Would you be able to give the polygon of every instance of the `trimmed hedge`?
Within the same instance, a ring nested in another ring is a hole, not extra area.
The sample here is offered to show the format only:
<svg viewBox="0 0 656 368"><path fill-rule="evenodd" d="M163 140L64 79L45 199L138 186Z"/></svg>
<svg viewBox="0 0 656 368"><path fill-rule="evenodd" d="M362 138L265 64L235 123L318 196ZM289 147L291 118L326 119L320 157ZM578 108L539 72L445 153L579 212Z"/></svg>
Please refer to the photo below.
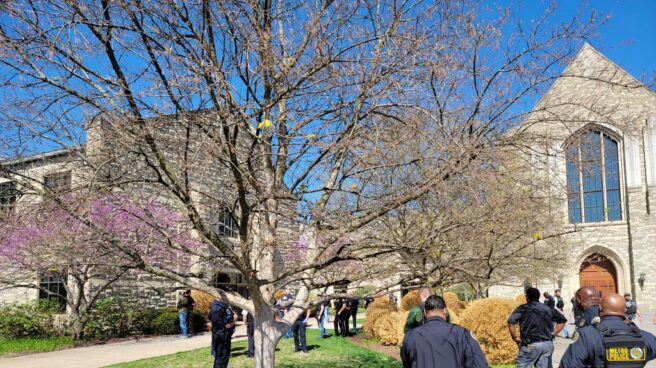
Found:
<svg viewBox="0 0 656 368"><path fill-rule="evenodd" d="M506 364L514 362L518 351L517 345L511 338L507 328L507 318L517 306L517 302L511 299L495 298L487 298L471 302L467 307L460 315L458 319L459 324L473 332L480 344L490 364Z"/></svg>
<svg viewBox="0 0 656 368"><path fill-rule="evenodd" d="M410 310L421 303L421 301L418 290L414 290L409 292L406 295L401 298L401 310L404 311L408 311Z"/></svg>
<svg viewBox="0 0 656 368"><path fill-rule="evenodd" d="M443 296L451 316L455 316L459 315L466 307L465 303L461 301L456 293L452 292L445 292Z"/></svg>
<svg viewBox="0 0 656 368"><path fill-rule="evenodd" d="M386 315L397 311L397 306L389 300L388 296L383 296L381 297L375 298L373 302L369 305L366 311L365 318L365 322L363 326L363 329L367 337L370 338L378 337L375 330L376 323L377 319L384 315Z"/></svg>

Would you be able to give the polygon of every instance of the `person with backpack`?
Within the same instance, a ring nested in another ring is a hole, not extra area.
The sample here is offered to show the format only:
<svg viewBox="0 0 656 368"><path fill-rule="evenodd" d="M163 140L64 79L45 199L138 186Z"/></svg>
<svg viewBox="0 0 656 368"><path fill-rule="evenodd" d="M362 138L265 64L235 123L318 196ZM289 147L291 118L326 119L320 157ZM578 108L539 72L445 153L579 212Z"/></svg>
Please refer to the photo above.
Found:
<svg viewBox="0 0 656 368"><path fill-rule="evenodd" d="M234 314L228 305L221 301L215 299L212 303L208 317L212 325L212 336L211 351L214 358L214 363L213 368L227 368L230 356L231 346L231 338L235 328L234 318Z"/></svg>

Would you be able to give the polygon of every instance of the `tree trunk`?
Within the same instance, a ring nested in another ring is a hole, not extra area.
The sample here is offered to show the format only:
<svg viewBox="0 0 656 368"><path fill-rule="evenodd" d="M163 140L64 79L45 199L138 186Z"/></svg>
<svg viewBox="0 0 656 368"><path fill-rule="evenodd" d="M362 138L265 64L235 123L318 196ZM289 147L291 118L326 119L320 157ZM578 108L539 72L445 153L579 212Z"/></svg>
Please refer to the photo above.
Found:
<svg viewBox="0 0 656 368"><path fill-rule="evenodd" d="M261 308L254 317L254 328L255 349L254 368L273 368L275 364L275 352L276 346L284 331L283 327L280 322L276 321L270 308Z"/></svg>
<svg viewBox="0 0 656 368"><path fill-rule="evenodd" d="M85 325L81 320L80 315L76 313L72 313L70 314L71 322L71 336L73 341L76 342L82 340L84 337L84 329Z"/></svg>

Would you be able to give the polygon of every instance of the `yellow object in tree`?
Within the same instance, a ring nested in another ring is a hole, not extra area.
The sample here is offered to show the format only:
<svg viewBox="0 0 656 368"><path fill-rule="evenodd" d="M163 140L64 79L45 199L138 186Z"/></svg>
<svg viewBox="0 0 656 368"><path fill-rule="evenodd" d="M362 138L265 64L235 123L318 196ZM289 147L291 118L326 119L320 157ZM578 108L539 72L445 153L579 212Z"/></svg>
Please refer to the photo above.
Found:
<svg viewBox="0 0 656 368"><path fill-rule="evenodd" d="M272 123L269 119L265 119L265 120L259 123L258 125L258 129L266 129L271 127L272 125Z"/></svg>

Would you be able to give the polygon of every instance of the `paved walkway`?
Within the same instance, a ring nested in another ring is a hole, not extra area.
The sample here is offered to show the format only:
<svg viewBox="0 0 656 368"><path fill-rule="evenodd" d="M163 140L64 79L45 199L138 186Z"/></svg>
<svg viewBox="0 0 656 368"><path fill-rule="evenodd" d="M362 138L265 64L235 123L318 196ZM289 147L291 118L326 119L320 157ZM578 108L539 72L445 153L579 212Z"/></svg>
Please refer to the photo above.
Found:
<svg viewBox="0 0 656 368"><path fill-rule="evenodd" d="M210 346L211 336L208 332L186 339L170 336L149 338L70 349L44 353L32 354L8 358L0 358L0 368L97 368L115 364L198 349ZM242 340L245 336L245 327L242 325L237 327L234 338ZM211 358L208 354L208 362Z"/></svg>

